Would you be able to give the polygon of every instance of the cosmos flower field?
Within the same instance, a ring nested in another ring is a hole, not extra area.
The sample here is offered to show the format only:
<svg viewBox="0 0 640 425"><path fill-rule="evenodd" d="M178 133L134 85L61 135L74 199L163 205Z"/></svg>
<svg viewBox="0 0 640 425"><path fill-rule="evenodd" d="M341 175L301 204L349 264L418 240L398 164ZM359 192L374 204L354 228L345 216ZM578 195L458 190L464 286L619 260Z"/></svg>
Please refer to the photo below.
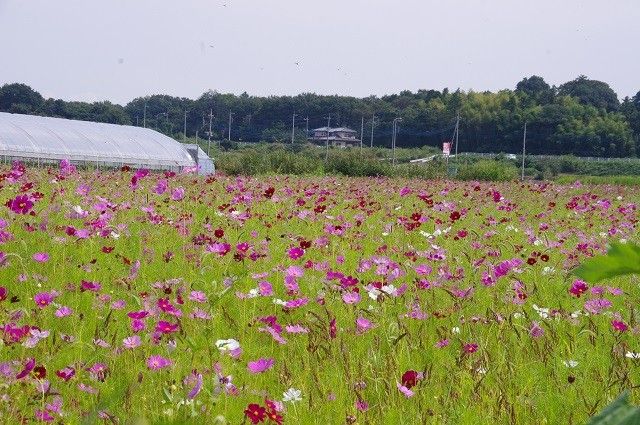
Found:
<svg viewBox="0 0 640 425"><path fill-rule="evenodd" d="M388 424L581 424L627 388L636 402L640 396L640 338L638 277L621 277L594 285L580 280L570 272L585 259L605 251L611 241L637 241L639 189L632 187L438 181L329 177L208 177L141 170L79 171L64 161L58 168L31 168L16 164L4 168L0 177L0 352L0 415L2 423L126 423L138 419L141 423Z"/></svg>

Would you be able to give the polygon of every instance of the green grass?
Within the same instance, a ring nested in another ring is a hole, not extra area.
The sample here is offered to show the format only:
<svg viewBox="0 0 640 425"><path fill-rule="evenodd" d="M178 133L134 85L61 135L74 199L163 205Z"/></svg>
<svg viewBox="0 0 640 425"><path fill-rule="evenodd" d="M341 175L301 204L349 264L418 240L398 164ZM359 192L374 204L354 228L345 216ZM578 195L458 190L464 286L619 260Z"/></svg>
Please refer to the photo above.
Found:
<svg viewBox="0 0 640 425"><path fill-rule="evenodd" d="M613 304L604 314L575 315L594 294L571 297L572 269L591 254L603 251L610 240L636 239L638 188L632 186L582 187L528 183L457 182L438 180L275 175L206 179L184 174L168 178L169 192L159 195L153 191L163 174L143 177L134 191L130 185L133 172L79 172L56 181L57 170L29 169L15 183L5 179L0 186L2 204L23 192L44 194L34 205L34 215L19 215L2 206L2 250L7 257L0 269L0 284L9 294L0 304L0 324L32 325L51 333L32 348L0 338L0 412L7 423L28 422L60 393L64 416L52 415L62 423L95 423L99 411L122 424L139 419L152 423L248 423L243 413L249 403L265 404L263 399L282 400L282 393L292 387L302 391L302 402L284 404L286 424L379 424L422 423L451 424L582 424L626 388L638 400L639 362L625 357L627 351L640 352L636 306L640 301L637 277L618 278L603 283L604 296ZM127 312L150 310L140 348L123 350L123 339L134 334ZM17 381L15 376L29 357L46 368L52 391L40 394L34 374ZM281 333L288 343L279 345L257 318L275 316L279 325L301 324L310 331L306 334ZM327 279L328 269L357 277L361 300L353 305L344 303L341 282ZM525 262L490 286L482 284L482 276L502 261L516 258ZM409 399L396 387L408 369L425 373ZM405 289L403 293L371 299L366 288L375 281ZM238 339L243 352L237 360L215 348L217 339ZM203 387L191 405L184 402L193 384L183 382L195 370L203 375ZM294 265L305 270L295 294L285 286L285 270ZM260 374L250 374L246 363L262 357L275 359L275 367ZM216 364L237 387L237 395L217 391ZM179 331L154 340L153 330L159 319L179 324ZM145 366L149 355L161 355L173 361L171 367L155 371ZM38 292L60 291L54 303L39 309L32 299ZM179 318L157 310L157 301L165 297L183 313ZM263 280L272 283L274 295L245 298ZM110 370L103 382L92 378L86 369L101 362ZM229 243L231 251L224 256L206 250L213 240ZM308 305L288 310L276 301L308 297ZM303 240L312 243L299 260L286 254ZM611 329L613 313L632 328L621 334ZM70 365L77 375L65 383L54 372ZM374 327L365 333L355 332L358 317L369 319ZM87 239L67 235L67 226L91 230ZM102 284L98 293L78 289L84 279ZM203 305L189 299L191 291L203 291L208 299ZM533 321L539 323L545 334L535 339L528 334ZM59 319L54 312L62 305L73 308L73 315ZM48 252L51 258L44 264L31 259L35 252ZM186 188L184 200L170 200L172 189ZM425 218L416 229L406 225L415 213ZM426 276L419 275L416 266L424 263L434 269ZM75 193L82 183L92 187L88 197ZM211 316L209 320L191 317L197 307ZM83 219L71 215L76 205L89 213ZM406 316L417 304L427 317ZM478 344L477 353L463 353L467 343ZM80 383L97 389L96 395L79 390ZM358 399L368 402L367 412L355 409ZM544 318L533 305L556 312ZM622 295L610 295L606 287L621 288ZM337 320L335 338L329 332L331 319ZM121 310L111 306L117 299L127 303ZM579 362L575 369L563 365L568 359ZM245 254L236 246L242 242L250 245ZM138 273L131 275L134 262L141 261ZM450 343L444 348L434 346L444 338ZM96 339L107 341L109 348L98 347ZM217 239L214 230L223 228L225 235ZM104 246L115 248L110 254L101 252ZM457 291L474 288L466 297ZM549 255L548 262L533 252ZM422 278L431 284L420 289ZM522 284L521 298L514 288Z"/></svg>
<svg viewBox="0 0 640 425"><path fill-rule="evenodd" d="M561 175L555 178L555 182L562 184L571 184L579 181L584 184L599 185L610 185L633 186L640 186L640 176L613 175L611 176L593 176L571 175Z"/></svg>

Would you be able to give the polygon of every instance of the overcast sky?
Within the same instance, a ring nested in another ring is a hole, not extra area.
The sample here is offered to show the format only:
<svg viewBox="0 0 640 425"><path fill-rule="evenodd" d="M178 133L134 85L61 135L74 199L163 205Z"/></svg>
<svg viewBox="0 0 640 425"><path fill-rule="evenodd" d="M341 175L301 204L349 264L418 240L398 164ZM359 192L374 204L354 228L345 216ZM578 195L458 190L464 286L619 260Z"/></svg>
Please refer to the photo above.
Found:
<svg viewBox="0 0 640 425"><path fill-rule="evenodd" d="M525 76L536 74L557 85L583 74L609 83L622 99L640 91L640 0L61 0L0 0L0 83L24 82L48 97L72 100L127 102L136 97L151 94L167 94L196 98L207 90L260 95L296 94L306 92L363 96L396 93L402 90L457 88L481 91L511 88Z"/></svg>

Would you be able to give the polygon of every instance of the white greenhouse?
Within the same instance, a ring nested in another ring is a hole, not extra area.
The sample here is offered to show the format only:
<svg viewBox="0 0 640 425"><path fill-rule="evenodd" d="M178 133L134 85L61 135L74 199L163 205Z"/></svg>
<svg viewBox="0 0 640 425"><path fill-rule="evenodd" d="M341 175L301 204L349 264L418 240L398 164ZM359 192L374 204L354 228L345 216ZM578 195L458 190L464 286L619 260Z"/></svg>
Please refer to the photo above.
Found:
<svg viewBox="0 0 640 425"><path fill-rule="evenodd" d="M139 127L18 114L0 113L0 156L4 162L18 160L39 163L52 163L66 158L75 164L91 167L119 167L125 165L135 167L162 170L177 170L202 164L200 173L207 174L213 173L213 161L200 149L191 149L173 139L151 129Z"/></svg>

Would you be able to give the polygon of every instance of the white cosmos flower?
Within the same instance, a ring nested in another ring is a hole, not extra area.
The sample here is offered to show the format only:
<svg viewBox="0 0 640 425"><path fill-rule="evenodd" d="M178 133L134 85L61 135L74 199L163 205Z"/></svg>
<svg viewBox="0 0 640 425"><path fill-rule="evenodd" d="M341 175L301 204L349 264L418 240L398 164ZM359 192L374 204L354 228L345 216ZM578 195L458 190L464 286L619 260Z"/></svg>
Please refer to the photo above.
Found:
<svg viewBox="0 0 640 425"><path fill-rule="evenodd" d="M568 361L563 361L564 365L569 368L574 368L578 366L579 362L574 360L566 360Z"/></svg>
<svg viewBox="0 0 640 425"><path fill-rule="evenodd" d="M227 339L223 340L217 340L215 344L218 349L223 352L236 350L240 348L240 345L238 341L234 339Z"/></svg>
<svg viewBox="0 0 640 425"><path fill-rule="evenodd" d="M628 351L625 355L625 357L633 359L640 359L640 353L637 353Z"/></svg>
<svg viewBox="0 0 640 425"><path fill-rule="evenodd" d="M285 392L283 394L283 402L289 402L294 403L298 401L302 401L302 394L300 390L294 388L290 388Z"/></svg>
<svg viewBox="0 0 640 425"><path fill-rule="evenodd" d="M458 327L453 327L451 331L452 331L453 334L460 334L460 328Z"/></svg>

